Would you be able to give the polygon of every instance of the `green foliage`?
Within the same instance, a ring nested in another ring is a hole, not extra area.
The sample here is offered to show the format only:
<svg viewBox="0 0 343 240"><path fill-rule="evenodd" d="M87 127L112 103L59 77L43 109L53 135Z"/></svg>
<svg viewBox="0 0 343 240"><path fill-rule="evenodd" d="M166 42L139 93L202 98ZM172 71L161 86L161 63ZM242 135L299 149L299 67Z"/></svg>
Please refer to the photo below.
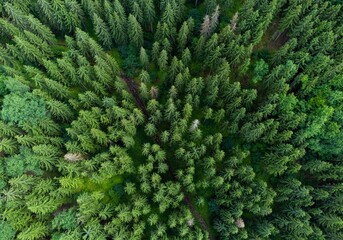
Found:
<svg viewBox="0 0 343 240"><path fill-rule="evenodd" d="M168 0L156 1L150 0L128 1L58 0L16 1L0 0L0 176L1 204L0 239L98 239L316 239L342 239L343 220L342 157L343 130L342 37L341 1L318 0L298 1L211 0L201 1Z"/></svg>
<svg viewBox="0 0 343 240"><path fill-rule="evenodd" d="M2 238L3 239L10 240L14 239L16 233L15 231L8 222L4 221L1 221L0 226L0 235Z"/></svg>
<svg viewBox="0 0 343 240"><path fill-rule="evenodd" d="M20 149L20 153L16 155L14 155L6 159L5 158L6 168L6 174L11 177L19 176L27 172L32 172L36 174L42 174L43 172L39 167L39 162L35 155L34 156L28 148L24 147Z"/></svg>
<svg viewBox="0 0 343 240"><path fill-rule="evenodd" d="M40 222L38 222L31 225L31 226L27 228L23 231L18 234L17 238L20 239L24 240L25 239L31 240L40 239L47 235L48 231L47 227L42 223Z"/></svg>
<svg viewBox="0 0 343 240"><path fill-rule="evenodd" d="M108 28L103 20L96 14L94 14L93 18L95 29L95 31L99 39L105 47L110 47L112 43L111 37Z"/></svg>
<svg viewBox="0 0 343 240"><path fill-rule="evenodd" d="M252 79L253 83L255 83L255 84L259 82L265 77L268 72L269 68L268 64L262 59L258 61L257 61L254 67L254 68L253 72L254 76Z"/></svg>
<svg viewBox="0 0 343 240"><path fill-rule="evenodd" d="M140 59L141 65L145 68L147 68L149 64L149 58L147 54L145 49L141 47L140 52Z"/></svg>
<svg viewBox="0 0 343 240"><path fill-rule="evenodd" d="M24 94L30 90L30 88L26 85L12 78L9 78L4 81L7 90L11 92L12 93L20 94Z"/></svg>
<svg viewBox="0 0 343 240"><path fill-rule="evenodd" d="M141 27L139 23L133 15L129 15L128 20L128 35L131 43L136 47L141 47L143 43L143 32Z"/></svg>
<svg viewBox="0 0 343 240"><path fill-rule="evenodd" d="M1 96L5 95L7 91L5 81L6 78L4 76L0 75L0 94Z"/></svg>
<svg viewBox="0 0 343 240"><path fill-rule="evenodd" d="M5 96L2 107L1 116L2 120L12 123L16 123L20 125L27 123L33 124L37 124L39 120L47 119L48 115L46 111L46 106L44 101L36 96L30 93L25 93L20 95L13 93Z"/></svg>
<svg viewBox="0 0 343 240"><path fill-rule="evenodd" d="M53 228L59 230L57 231L66 230L72 230L76 228L77 228L77 219L75 209L70 208L70 209L62 211L54 218L52 222L52 226Z"/></svg>

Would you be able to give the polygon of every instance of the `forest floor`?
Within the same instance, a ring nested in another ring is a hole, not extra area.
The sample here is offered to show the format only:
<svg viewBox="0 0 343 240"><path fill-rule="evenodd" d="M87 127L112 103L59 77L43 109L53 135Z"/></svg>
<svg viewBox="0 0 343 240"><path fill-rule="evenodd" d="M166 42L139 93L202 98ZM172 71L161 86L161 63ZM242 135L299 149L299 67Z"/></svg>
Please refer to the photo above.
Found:
<svg viewBox="0 0 343 240"><path fill-rule="evenodd" d="M270 25L265 32L259 44L254 47L254 52L259 51L266 50L272 53L275 52L283 46L289 39L289 38L286 33L282 33L278 32L278 29L279 25L278 21L273 21Z"/></svg>
<svg viewBox="0 0 343 240"><path fill-rule="evenodd" d="M209 233L209 238L210 240L214 240L215 238L212 233L205 220L198 211L194 205L191 200L191 198L182 188L182 193L184 194L184 198L183 200L191 212L193 216L197 221L203 230L204 230ZM149 115L147 111L144 103L139 95L137 83L125 75L121 73L121 78L124 80L128 87L128 89L132 96L134 97L136 104L141 110L144 113L146 120L149 119ZM170 177L175 180L175 174L173 168L168 163ZM159 136L157 135L154 140L158 145L161 145L161 141Z"/></svg>
<svg viewBox="0 0 343 240"><path fill-rule="evenodd" d="M232 0L231 3L229 10L227 14L230 19L233 17L236 12L238 12L238 11L241 7L245 1L246 0Z"/></svg>
<svg viewBox="0 0 343 240"><path fill-rule="evenodd" d="M121 78L124 80L128 87L128 89L132 96L133 96L137 106L140 108L144 115L147 120L149 118L149 116L144 103L141 98L139 94L137 85L134 81L123 74L121 74Z"/></svg>

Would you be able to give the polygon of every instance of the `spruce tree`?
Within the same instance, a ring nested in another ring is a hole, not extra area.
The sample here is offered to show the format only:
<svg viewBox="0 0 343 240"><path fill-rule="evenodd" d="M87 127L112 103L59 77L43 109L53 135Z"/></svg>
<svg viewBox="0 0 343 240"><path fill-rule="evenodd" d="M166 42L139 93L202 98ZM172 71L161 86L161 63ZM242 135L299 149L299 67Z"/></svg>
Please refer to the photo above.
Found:
<svg viewBox="0 0 343 240"><path fill-rule="evenodd" d="M143 42L143 32L141 26L134 16L130 14L128 18L128 35L131 43L137 48L142 46Z"/></svg>

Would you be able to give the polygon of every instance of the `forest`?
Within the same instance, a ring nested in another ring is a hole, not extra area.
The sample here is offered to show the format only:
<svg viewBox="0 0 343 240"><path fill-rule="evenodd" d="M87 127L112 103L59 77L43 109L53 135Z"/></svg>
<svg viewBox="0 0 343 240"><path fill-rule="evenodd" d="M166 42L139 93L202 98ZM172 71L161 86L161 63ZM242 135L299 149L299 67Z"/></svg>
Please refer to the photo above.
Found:
<svg viewBox="0 0 343 240"><path fill-rule="evenodd" d="M142 239L207 240L343 240L343 0L0 0L0 240L138 240Z"/></svg>

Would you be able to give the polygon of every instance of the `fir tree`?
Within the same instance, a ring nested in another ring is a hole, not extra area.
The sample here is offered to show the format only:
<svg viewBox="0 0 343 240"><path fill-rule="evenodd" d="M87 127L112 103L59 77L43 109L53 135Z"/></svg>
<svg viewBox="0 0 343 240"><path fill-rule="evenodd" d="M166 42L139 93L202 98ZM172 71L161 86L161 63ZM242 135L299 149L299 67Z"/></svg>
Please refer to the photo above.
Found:
<svg viewBox="0 0 343 240"><path fill-rule="evenodd" d="M130 40L133 45L137 47L141 47L143 43L143 32L141 27L139 23L133 15L129 15L128 20L128 35Z"/></svg>

